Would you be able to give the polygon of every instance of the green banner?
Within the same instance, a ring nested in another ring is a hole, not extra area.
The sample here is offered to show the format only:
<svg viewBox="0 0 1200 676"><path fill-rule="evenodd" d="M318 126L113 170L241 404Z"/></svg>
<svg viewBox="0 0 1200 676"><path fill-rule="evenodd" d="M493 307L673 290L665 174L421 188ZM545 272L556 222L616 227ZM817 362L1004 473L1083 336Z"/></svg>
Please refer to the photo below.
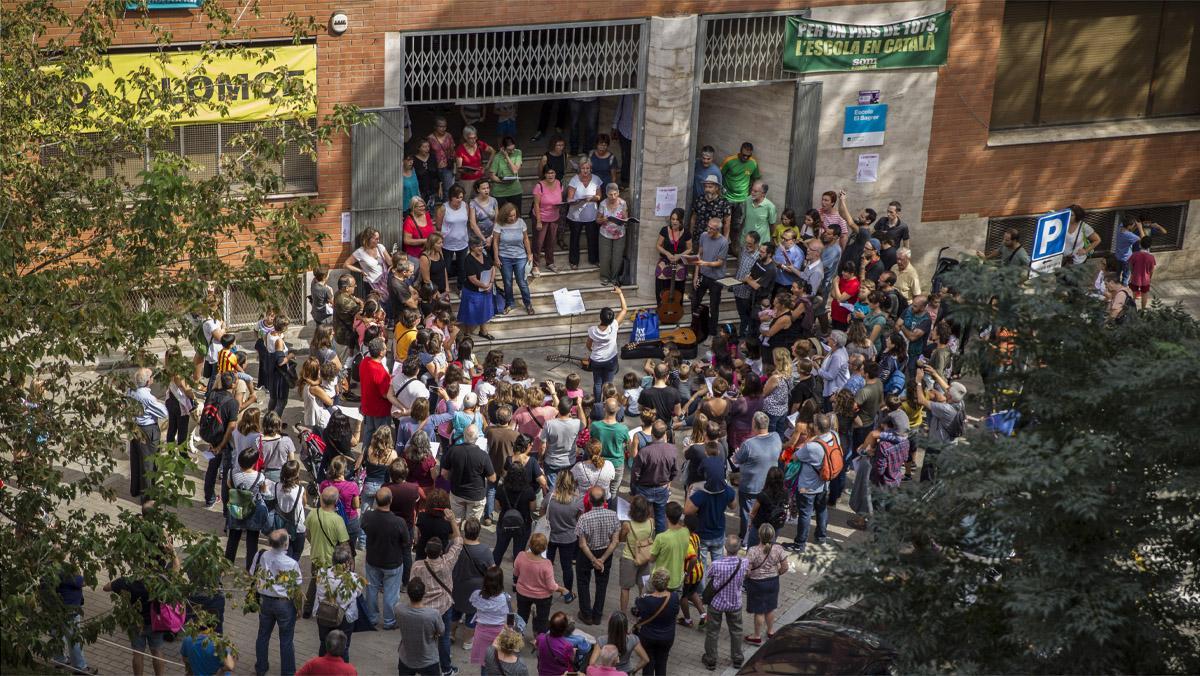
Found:
<svg viewBox="0 0 1200 676"><path fill-rule="evenodd" d="M796 72L831 72L931 67L946 64L950 35L950 11L940 13L884 25L860 25L825 22L795 17L788 17L783 50L783 69Z"/></svg>

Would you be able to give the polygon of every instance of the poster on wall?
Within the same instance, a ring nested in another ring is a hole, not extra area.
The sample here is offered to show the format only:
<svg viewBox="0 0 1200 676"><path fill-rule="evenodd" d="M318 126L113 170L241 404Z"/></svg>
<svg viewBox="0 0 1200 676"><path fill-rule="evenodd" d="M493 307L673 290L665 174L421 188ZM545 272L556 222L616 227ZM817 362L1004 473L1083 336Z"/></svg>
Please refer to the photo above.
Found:
<svg viewBox="0 0 1200 676"><path fill-rule="evenodd" d="M834 23L789 16L786 24L782 58L784 70L805 73L934 67L946 64L950 37L950 11L883 25L865 25Z"/></svg>
<svg viewBox="0 0 1200 676"><path fill-rule="evenodd" d="M884 144L888 108L888 104L876 104L861 106L846 106L842 142L842 148L880 146Z"/></svg>
<svg viewBox="0 0 1200 676"><path fill-rule="evenodd" d="M870 183L878 181L878 172L880 155L876 153L860 154L858 157L858 162L856 174L856 183Z"/></svg>

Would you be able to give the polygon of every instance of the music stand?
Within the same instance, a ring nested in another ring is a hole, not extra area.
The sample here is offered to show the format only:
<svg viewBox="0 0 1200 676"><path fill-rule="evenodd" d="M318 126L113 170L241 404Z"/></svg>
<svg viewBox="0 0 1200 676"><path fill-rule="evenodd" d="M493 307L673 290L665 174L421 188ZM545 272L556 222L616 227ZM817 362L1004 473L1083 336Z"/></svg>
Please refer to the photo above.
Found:
<svg viewBox="0 0 1200 676"><path fill-rule="evenodd" d="M572 354L573 346L573 324L576 317L586 312L586 308L579 289L572 289L560 288L553 293L557 312L560 317L569 317L568 342L568 349L566 353L553 353L547 355L547 361L560 364L570 362L582 366L582 357L577 357ZM553 371L558 366L549 369Z"/></svg>

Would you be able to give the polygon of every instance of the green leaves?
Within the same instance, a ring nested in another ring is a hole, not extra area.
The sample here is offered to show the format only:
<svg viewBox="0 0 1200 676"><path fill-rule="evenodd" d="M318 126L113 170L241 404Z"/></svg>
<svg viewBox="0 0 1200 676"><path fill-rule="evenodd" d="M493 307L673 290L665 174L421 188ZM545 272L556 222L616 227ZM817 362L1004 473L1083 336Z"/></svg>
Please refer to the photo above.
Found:
<svg viewBox="0 0 1200 676"><path fill-rule="evenodd" d="M287 148L315 158L320 144L342 135L361 117L353 107L337 106L327 120L295 120L246 125L221 172L199 173L191 161L166 148L178 131L160 115L165 105L177 117L196 107L187 97L169 104L150 96L123 96L123 92L150 91L159 80L154 67L140 68L108 90L96 89L81 109L78 82L104 66L117 28L145 30L153 43L167 48L171 35L149 14L125 11L125 0L92 0L82 5L29 0L4 7L0 68L0 132L0 396L0 476L6 485L0 492L0 645L5 661L25 661L59 652L50 637L67 616L53 589L61 575L82 574L90 587L122 574L145 580L157 597L181 600L194 592L250 583L227 566L215 534L188 529L175 510L194 500L200 471L181 449L164 446L149 494L158 506L145 515L123 507L124 480L113 471L126 464L134 407L125 395L130 385L126 372L88 370L99 357L116 356L155 368L157 382L191 374L190 359L177 358L164 365L160 337L185 343L194 331L188 314L205 311L208 289L235 286L248 297L266 302L280 298L282 279L292 279L314 266L312 219L325 209L319 201L268 199L282 187L282 159ZM218 50L244 52L240 42L252 36L221 3L206 2L198 19L210 26L213 40L196 47L198 75ZM89 619L83 630L90 638L134 619L120 606L117 612ZM271 103L312 101L314 90L289 81ZM171 551L184 559L183 572L163 565ZM263 51L264 71L280 67ZM152 62L170 53L165 49L146 57ZM290 26L316 25L291 18Z"/></svg>
<svg viewBox="0 0 1200 676"><path fill-rule="evenodd" d="M863 598L868 620L881 627L900 654L900 670L1005 673L1194 672L1200 669L1200 611L1195 564L1200 538L1196 504L1200 504L1200 457L1195 453L1200 403L1194 388L1200 377L1200 324L1177 308L1154 307L1133 324L1106 328L1100 301L1085 295L1094 271L1072 268L1022 284L1008 270L967 261L948 282L963 295L953 304L956 321L996 329L1003 341L971 340L967 369L983 378L982 392L972 384L973 399L998 409L1016 407L1026 425L1013 438L998 438L977 429L939 455L939 484L905 485L886 512L877 512L873 539L851 546L817 587L837 599Z"/></svg>

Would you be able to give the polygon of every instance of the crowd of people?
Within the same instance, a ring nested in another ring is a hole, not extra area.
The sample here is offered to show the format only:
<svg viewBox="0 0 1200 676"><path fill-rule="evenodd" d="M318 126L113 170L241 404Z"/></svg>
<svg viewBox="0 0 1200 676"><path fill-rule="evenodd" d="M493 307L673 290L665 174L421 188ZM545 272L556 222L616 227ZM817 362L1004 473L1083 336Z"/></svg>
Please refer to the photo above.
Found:
<svg viewBox="0 0 1200 676"><path fill-rule="evenodd" d="M210 316L199 323L195 378L172 378L164 406L153 392L151 369L135 372L132 398L141 405L134 474L159 451L159 422L170 418L167 443L189 443L210 453L203 496L226 515L227 559L234 561L241 541L261 606L255 672L266 673L269 638L277 631L284 675L296 672L292 638L298 619L314 617L322 648L310 673L350 673L350 647L355 632L397 629L399 673L454 674L454 642L483 674L527 674L521 655L527 645L536 655L539 674L665 673L677 631L704 630L704 666L717 669L722 625L728 626L731 665L743 664L743 644L758 645L774 635L781 577L790 571L789 557L827 545L830 511L846 495L853 528L864 529L903 482L934 479L939 449L964 434L967 387L956 379L967 339L1002 340L1001 333L955 316L956 291L919 278L900 202L852 212L845 192L824 191L819 208L804 213L775 209L748 142L718 165L710 146L700 152L691 209L672 212L657 241L659 290L690 279L695 303L707 298L710 311L705 356L688 360L668 341L662 358L620 364L616 336L630 313L608 250L592 248L591 222L605 238L603 217L625 209L616 185L614 160L604 180L593 177L597 162L579 162L566 194L573 266L584 233L620 306L603 308L588 332L590 392L577 371L558 381L535 381L526 362L493 348L477 358L474 337L486 338L495 281L504 277L503 308L512 306L514 279L531 313L523 267L542 255L553 270L554 226L566 167L561 141L552 142L534 192L537 233L531 237L516 208L521 195L488 193L521 163L509 137L494 155L469 127L456 147L441 120L416 155L437 172L420 180L399 254L366 229L348 264L369 286L361 293L352 274L338 276L335 292L319 269L311 289L313 336L305 356L287 344L288 318L269 309L256 327L257 376L233 333ZM1148 242L1108 265L1102 274L1109 303L1122 312L1149 283ZM188 644L193 673L213 673L225 658L195 641ZM1079 212L1072 256L1081 265L1098 243ZM719 321L726 276L733 276L738 321ZM303 402L297 426L282 423L291 391ZM1015 264L1019 233L1006 236L1000 264ZM620 607L606 611L607 590L615 567ZM156 632L149 624L135 635L154 652ZM449 276L463 293L453 321ZM1128 267L1139 283L1130 290L1121 277ZM603 134L592 153L607 154ZM260 410L258 388L269 396Z"/></svg>

